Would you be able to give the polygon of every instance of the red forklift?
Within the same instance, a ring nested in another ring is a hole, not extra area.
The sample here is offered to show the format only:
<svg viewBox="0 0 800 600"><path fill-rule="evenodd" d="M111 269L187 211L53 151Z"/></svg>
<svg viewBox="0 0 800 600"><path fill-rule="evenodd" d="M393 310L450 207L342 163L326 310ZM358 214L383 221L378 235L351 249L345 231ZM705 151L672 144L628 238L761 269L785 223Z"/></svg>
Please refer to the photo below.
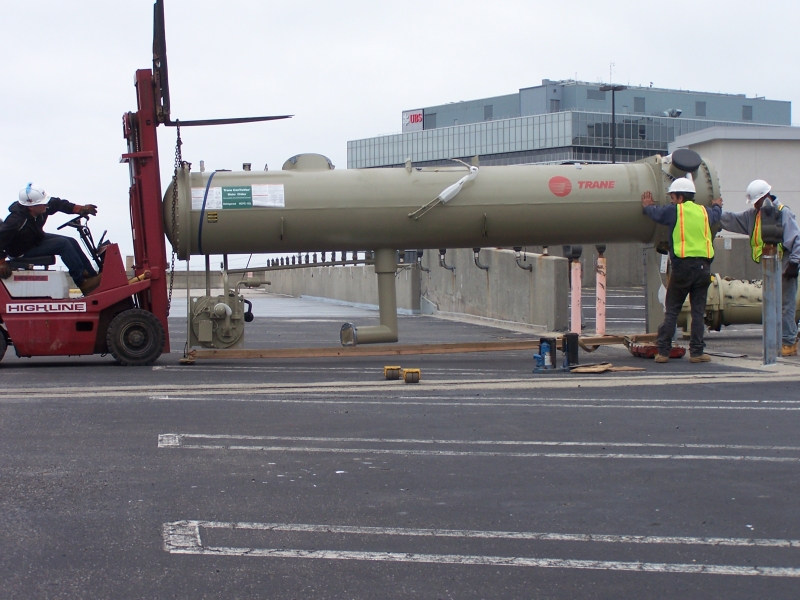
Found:
<svg viewBox="0 0 800 600"><path fill-rule="evenodd" d="M65 272L47 269L56 262L53 255L8 262L14 273L0 284L0 360L11 344L19 357L109 354L121 365L150 365L169 349L168 322L174 260L168 270L162 203L162 193L156 130L159 124L177 127L176 168L181 164L179 127L253 122L289 118L285 116L203 120L182 122L171 120L167 68L163 0L156 0L154 8L153 68L138 70L135 77L138 111L123 114L123 131L128 147L119 162L128 163L130 174L129 206L134 252L133 277L128 275L117 244L101 240L96 246L88 226L88 218L78 217L61 226L75 228L102 275L101 286L83 298L70 291L72 279Z"/></svg>

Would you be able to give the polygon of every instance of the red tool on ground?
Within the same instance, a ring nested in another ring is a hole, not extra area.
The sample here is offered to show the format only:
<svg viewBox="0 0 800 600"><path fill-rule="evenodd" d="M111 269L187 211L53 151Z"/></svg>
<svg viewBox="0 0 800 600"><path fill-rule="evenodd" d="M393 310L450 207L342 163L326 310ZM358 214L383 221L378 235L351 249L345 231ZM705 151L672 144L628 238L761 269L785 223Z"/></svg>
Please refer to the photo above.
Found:
<svg viewBox="0 0 800 600"><path fill-rule="evenodd" d="M626 344L630 353L634 356L643 358L652 359L658 354L658 346L651 344L629 343L631 344ZM678 346L672 346L670 353L669 358L674 359L683 357L686 353L686 349Z"/></svg>

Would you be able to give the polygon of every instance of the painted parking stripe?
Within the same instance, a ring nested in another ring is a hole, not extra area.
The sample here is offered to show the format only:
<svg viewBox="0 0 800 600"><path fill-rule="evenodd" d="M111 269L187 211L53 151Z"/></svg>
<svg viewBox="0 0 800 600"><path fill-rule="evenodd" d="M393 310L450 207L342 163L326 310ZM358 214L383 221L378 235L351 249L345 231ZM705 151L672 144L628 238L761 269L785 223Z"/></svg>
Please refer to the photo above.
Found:
<svg viewBox="0 0 800 600"><path fill-rule="evenodd" d="M744 401L751 405L730 405L740 401L718 400L639 400L629 401L617 399L555 399L507 402L490 400L479 402L467 402L455 400L441 400L442 396L430 397L384 396L379 400L366 399L361 396L332 400L324 396L311 395L301 398L268 397L253 395L216 397L212 396L165 395L148 396L151 401L234 402L253 402L271 404L307 404L361 406L412 406L458 408L468 407L481 408L503 408L618 409L693 410L772 411L800 411L800 402L792 401ZM708 405L667 404L687 402L708 402ZM774 402L791 403L795 406L768 406Z"/></svg>
<svg viewBox="0 0 800 600"><path fill-rule="evenodd" d="M781 363L767 375L757 371L742 373L719 373L704 371L688 374L634 375L583 376L574 378L544 376L538 377L487 379L479 381L466 381L462 379L424 380L424 389L429 392L437 391L454 393L473 390L480 391L516 391L552 389L604 388L690 385L694 386L721 384L756 384L764 377L768 377L770 383L796 383L800 378L800 372L794 364ZM60 387L44 388L5 388L0 391L0 401L54 398L101 398L169 395L173 394L210 395L254 395L335 393L382 392L406 385L400 381L333 381L314 383L291 383L213 384L104 386L64 388Z"/></svg>
<svg viewBox="0 0 800 600"><path fill-rule="evenodd" d="M745 450L767 450L800 452L800 446L779 446L757 445L678 443L626 442L596 442L517 440L475 440L379 438L329 437L297 436L267 436L216 434L161 434L159 438L159 447L182 445L186 439L242 440L259 441L291 441L335 443L342 442L405 444L504 446L558 446L581 447L658 448L726 449Z"/></svg>
<svg viewBox="0 0 800 600"><path fill-rule="evenodd" d="M610 453L572 452L568 453L544 452L480 451L432 450L423 450L408 448L350 448L314 446L248 445L188 443L178 434L163 434L159 436L158 448L173 449L177 448L189 450L224 451L277 452L385 455L452 457L493 457L516 458L616 459L675 460L697 460L751 462L766 462L800 464L800 457L785 457L749 455L657 454L625 453ZM365 440L357 440L363 444Z"/></svg>
<svg viewBox="0 0 800 600"><path fill-rule="evenodd" d="M751 540L732 538L679 538L644 536L607 536L510 532L410 529L313 525L239 523L196 521L179 521L163 524L162 531L165 551L173 554L338 560L502 566L625 571L660 573L708 574L725 575L781 577L800 578L800 568L786 567L759 567L728 565L665 563L584 560L510 556L435 554L289 549L203 546L201 528L217 529L310 532L315 533L398 536L476 538L588 542L701 545L706 546L748 546L797 547L798 540Z"/></svg>

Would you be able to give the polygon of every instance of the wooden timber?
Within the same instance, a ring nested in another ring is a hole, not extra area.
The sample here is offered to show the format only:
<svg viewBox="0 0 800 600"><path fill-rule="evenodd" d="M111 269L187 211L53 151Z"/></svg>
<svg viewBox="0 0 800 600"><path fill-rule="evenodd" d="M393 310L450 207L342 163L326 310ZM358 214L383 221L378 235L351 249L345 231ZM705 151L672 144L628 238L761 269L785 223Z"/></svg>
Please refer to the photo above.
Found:
<svg viewBox="0 0 800 600"><path fill-rule="evenodd" d="M481 342L444 343L432 344L381 344L346 347L290 348L262 349L195 349L190 351L187 360L198 359L211 359L302 358L356 357L363 356L388 356L513 351L539 349L539 337L548 337L542 334L534 339ZM580 341L587 347L624 344L627 339L636 342L654 342L657 334L638 334L629 336L619 335L595 336L580 337ZM561 337L557 334L549 337L555 337L560 341Z"/></svg>

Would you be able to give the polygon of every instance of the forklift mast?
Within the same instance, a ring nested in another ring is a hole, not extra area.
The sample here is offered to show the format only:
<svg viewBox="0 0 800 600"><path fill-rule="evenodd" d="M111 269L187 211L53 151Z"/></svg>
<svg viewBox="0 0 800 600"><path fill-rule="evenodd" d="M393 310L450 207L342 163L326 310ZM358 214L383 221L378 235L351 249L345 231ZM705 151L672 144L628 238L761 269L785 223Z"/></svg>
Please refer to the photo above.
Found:
<svg viewBox="0 0 800 600"><path fill-rule="evenodd" d="M168 333L167 315L169 310L167 261L162 206L162 198L157 137L157 128L159 121L156 82L150 69L137 70L135 83L137 92L138 112L127 112L123 117L124 136L127 141L128 152L122 155L121 161L129 164L130 179L129 206L134 252L134 274L151 279L151 286L136 295L138 307L154 314ZM164 353L170 351L168 335L165 341Z"/></svg>
<svg viewBox="0 0 800 600"><path fill-rule="evenodd" d="M136 70L135 82L138 111L123 114L123 130L127 145L127 153L122 155L120 161L128 163L130 176L129 206L134 252L134 276L151 279L150 287L136 294L138 307L154 314L161 323L166 333L164 352L170 352L167 317L169 313L168 280L168 276L158 148L157 129L160 122L170 126L170 105L167 66L165 25L163 0L158 0L154 3L152 69Z"/></svg>

